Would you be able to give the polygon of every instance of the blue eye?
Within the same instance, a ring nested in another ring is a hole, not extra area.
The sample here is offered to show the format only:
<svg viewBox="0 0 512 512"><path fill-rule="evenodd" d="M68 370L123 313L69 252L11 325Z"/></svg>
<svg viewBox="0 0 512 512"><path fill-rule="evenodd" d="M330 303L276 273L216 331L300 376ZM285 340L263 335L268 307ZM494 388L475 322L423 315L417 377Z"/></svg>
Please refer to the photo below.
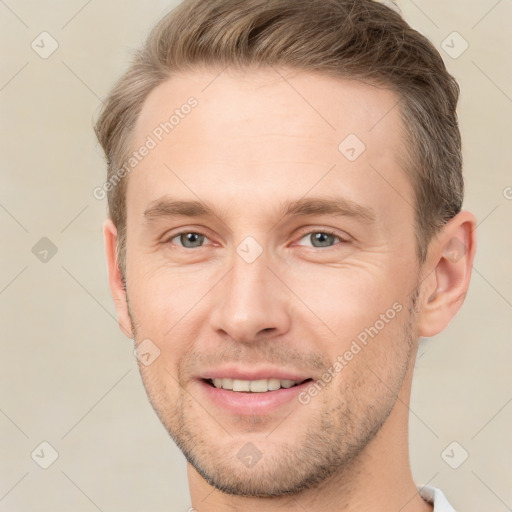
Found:
<svg viewBox="0 0 512 512"><path fill-rule="evenodd" d="M345 242L347 241L334 233L327 231L320 230L318 231L312 231L302 236L300 240L308 240L310 244L298 244L316 248L326 248L331 247L340 242ZM188 249L200 248L208 238L201 233L189 231L191 232L185 232L178 233L168 239L168 242L182 247Z"/></svg>
<svg viewBox="0 0 512 512"><path fill-rule="evenodd" d="M325 231L314 231L307 234L300 239L309 239L312 247L320 248L325 247L329 247L336 244L336 240L341 241L343 240L338 236L333 233Z"/></svg>
<svg viewBox="0 0 512 512"><path fill-rule="evenodd" d="M203 243L206 237L200 233L192 232L185 232L178 234L168 241L172 242L176 239L179 239L181 246L185 248L191 248L189 249L200 247Z"/></svg>

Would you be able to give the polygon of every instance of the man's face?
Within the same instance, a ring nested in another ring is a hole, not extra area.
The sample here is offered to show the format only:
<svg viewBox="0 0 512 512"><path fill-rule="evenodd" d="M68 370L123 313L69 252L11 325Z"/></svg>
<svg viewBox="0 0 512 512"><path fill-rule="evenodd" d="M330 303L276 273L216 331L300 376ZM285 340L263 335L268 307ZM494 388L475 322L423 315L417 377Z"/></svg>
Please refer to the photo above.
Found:
<svg viewBox="0 0 512 512"><path fill-rule="evenodd" d="M361 454L393 410L398 394L406 392L417 336L412 292L416 289L419 269L416 257L412 187L400 163L404 142L396 95L388 91L357 82L268 69L246 73L204 71L178 75L155 89L144 104L134 135L133 149L140 147L160 124L193 95L197 103L130 173L127 189L127 296L137 344L160 356L147 366L148 356L139 363L147 393L160 419L197 471L211 484L231 494L277 495L306 488L345 468ZM209 207L203 212L183 204L190 202Z"/></svg>

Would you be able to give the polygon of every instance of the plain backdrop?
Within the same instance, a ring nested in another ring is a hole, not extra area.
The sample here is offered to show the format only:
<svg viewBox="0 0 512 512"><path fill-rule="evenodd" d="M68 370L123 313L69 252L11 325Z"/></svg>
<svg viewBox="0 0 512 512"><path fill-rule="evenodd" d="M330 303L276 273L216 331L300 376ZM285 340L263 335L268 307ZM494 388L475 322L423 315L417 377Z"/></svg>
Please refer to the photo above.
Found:
<svg viewBox="0 0 512 512"><path fill-rule="evenodd" d="M0 181L0 313L1 317L0 388L0 512L186 511L190 507L184 459L159 422L146 397L134 358L132 342L121 334L108 288L101 227L106 214L106 201L94 199L92 190L105 181L105 164L91 127L102 99L127 65L132 49L140 45L152 25L175 3L162 1L80 0L1 0L0 5ZM438 47L448 67L462 87L459 114L464 146L466 193L465 207L478 217L478 249L470 291L459 315L441 335L422 341L417 359L410 414L411 461L415 480L441 488L458 511L512 511L512 381L511 376L512 288L511 255L512 190L510 120L512 114L511 39L512 2L508 0L399 0L404 17Z"/></svg>

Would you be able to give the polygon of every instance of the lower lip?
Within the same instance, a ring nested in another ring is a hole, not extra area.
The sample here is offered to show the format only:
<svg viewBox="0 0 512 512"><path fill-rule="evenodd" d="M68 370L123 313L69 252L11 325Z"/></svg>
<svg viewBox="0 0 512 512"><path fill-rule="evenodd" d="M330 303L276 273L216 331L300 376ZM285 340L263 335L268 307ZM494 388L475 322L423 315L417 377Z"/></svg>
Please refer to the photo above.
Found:
<svg viewBox="0 0 512 512"><path fill-rule="evenodd" d="M216 405L234 414L243 415L262 415L270 413L282 406L295 400L298 401L297 396L310 384L310 380L289 388L282 388L277 390L260 393L252 392L235 392L230 390L220 389L213 386L202 380L198 381L202 392L208 399Z"/></svg>

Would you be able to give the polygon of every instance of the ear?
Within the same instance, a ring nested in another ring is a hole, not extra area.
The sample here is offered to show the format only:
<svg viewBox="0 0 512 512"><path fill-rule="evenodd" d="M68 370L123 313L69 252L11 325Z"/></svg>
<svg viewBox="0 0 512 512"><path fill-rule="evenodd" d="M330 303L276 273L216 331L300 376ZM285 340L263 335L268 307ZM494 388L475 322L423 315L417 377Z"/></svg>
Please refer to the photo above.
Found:
<svg viewBox="0 0 512 512"><path fill-rule="evenodd" d="M127 298L122 276L119 266L117 256L117 230L111 219L105 221L103 229L109 277L109 283L111 292L118 315L119 326L124 334L129 338L133 338L133 328L128 310Z"/></svg>
<svg viewBox="0 0 512 512"><path fill-rule="evenodd" d="M424 270L423 279L421 286L418 325L420 337L428 337L436 335L446 327L459 309L464 301L468 289L476 247L476 219L470 212L462 211L445 224L442 230L431 242L428 253L427 260L423 266Z"/></svg>

